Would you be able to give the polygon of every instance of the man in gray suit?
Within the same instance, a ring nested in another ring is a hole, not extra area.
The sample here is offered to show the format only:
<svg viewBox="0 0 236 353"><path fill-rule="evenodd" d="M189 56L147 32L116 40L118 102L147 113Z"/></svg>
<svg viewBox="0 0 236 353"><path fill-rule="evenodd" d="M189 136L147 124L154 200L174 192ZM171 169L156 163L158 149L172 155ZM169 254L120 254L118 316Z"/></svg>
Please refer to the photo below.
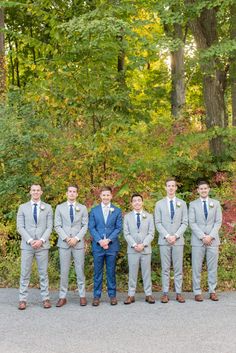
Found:
<svg viewBox="0 0 236 353"><path fill-rule="evenodd" d="M53 225L53 213L50 205L41 201L42 190L40 185L36 184L33 184L30 189L31 200L28 202L20 205L17 215L17 229L21 237L21 271L19 297L19 310L23 310L26 309L26 304L28 296L28 287L30 279L33 258L35 257L37 262L40 281L41 296L43 301L43 306L46 310L51 307L48 286L49 287L47 270L48 264L48 254L50 246L49 239Z"/></svg>
<svg viewBox="0 0 236 353"><path fill-rule="evenodd" d="M161 303L168 303L169 299L168 295L170 274L171 261L173 262L174 276L174 280L176 295L176 300L180 303L184 303L185 300L182 294L183 270L183 256L184 238L183 236L188 224L187 204L182 200L176 197L177 184L174 178L167 179L165 188L167 193L166 197L156 203L155 210L155 223L159 236L158 243L160 246L160 251L162 270L162 286L163 294L161 298Z"/></svg>
<svg viewBox="0 0 236 353"><path fill-rule="evenodd" d="M76 201L78 194L78 187L74 185L70 185L67 190L66 197L67 195L67 201L57 206L55 213L55 230L59 236L58 243L60 258L60 288L59 299L56 305L57 307L61 307L67 303L66 297L68 288L68 280L71 258L73 255L75 269L77 278L77 284L79 292L81 306L86 306L87 302L85 294L85 284L84 267L85 249L84 239L88 226L88 214L86 206L81 204Z"/></svg>
<svg viewBox="0 0 236 353"><path fill-rule="evenodd" d="M129 281L128 296L124 302L127 305L135 302L135 296L139 266L141 263L141 267L144 290L146 296L145 301L150 304L154 304L155 300L152 295L151 270L151 243L154 237L154 231L155 233L153 216L147 212L143 210L143 198L141 194L136 193L131 196L132 211L125 215L124 220L124 236L127 243L127 248L129 268Z"/></svg>
<svg viewBox="0 0 236 353"><path fill-rule="evenodd" d="M190 203L189 212L189 222L192 233L191 241L192 249L192 263L193 285L193 291L197 302L203 301L200 285L202 266L205 255L206 258L208 273L208 283L210 299L214 301L218 301L218 298L215 292L215 290L217 283L217 272L218 262L219 246L220 242L219 237L219 232L222 222L222 213L219 201L209 198L210 187L207 181L199 181L197 190L200 198Z"/></svg>

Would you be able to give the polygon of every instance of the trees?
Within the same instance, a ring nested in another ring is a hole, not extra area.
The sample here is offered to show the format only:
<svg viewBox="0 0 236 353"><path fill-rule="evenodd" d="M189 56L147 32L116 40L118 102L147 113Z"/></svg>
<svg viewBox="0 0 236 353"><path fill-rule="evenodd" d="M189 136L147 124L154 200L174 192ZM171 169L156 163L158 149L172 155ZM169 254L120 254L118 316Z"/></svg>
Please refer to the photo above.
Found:
<svg viewBox="0 0 236 353"><path fill-rule="evenodd" d="M2 98L5 92L6 86L6 77L5 58L5 48L4 33L3 31L5 26L4 25L4 8L0 6L0 99Z"/></svg>

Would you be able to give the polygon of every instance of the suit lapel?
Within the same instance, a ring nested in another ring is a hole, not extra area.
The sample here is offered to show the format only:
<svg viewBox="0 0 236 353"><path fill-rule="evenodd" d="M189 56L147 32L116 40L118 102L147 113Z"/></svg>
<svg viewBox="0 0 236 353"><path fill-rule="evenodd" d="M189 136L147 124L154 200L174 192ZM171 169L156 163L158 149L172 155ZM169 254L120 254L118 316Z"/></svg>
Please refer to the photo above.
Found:
<svg viewBox="0 0 236 353"><path fill-rule="evenodd" d="M104 223L107 225L109 222L111 218L113 213L115 210L114 206L111 204L110 203L110 208L107 219L106 224L104 219ZM111 209L112 207L114 211L112 212L111 213Z"/></svg>
<svg viewBox="0 0 236 353"><path fill-rule="evenodd" d="M213 201L211 200L213 199L208 198L208 221L210 219L213 214L214 207L210 207L210 204L213 204L215 206Z"/></svg>
<svg viewBox="0 0 236 353"><path fill-rule="evenodd" d="M169 202L167 197L163 199L163 208L164 218L168 218L171 219L170 213L169 210L169 206L168 204Z"/></svg>
<svg viewBox="0 0 236 353"><path fill-rule="evenodd" d="M129 219L130 217L130 223L134 225L133 226L137 228L137 225L136 216L133 210L132 212L131 210L130 214Z"/></svg>
<svg viewBox="0 0 236 353"><path fill-rule="evenodd" d="M67 219L70 224L71 222L69 211L69 207L67 203L67 201L63 203L62 206L62 210L63 216Z"/></svg>
<svg viewBox="0 0 236 353"><path fill-rule="evenodd" d="M198 202L198 204L199 212L202 217L204 221L206 221L203 207L202 202L202 201L199 197Z"/></svg>
<svg viewBox="0 0 236 353"><path fill-rule="evenodd" d="M102 219L104 224L105 225L106 225L104 217L101 202L98 206L98 217Z"/></svg>
<svg viewBox="0 0 236 353"><path fill-rule="evenodd" d="M75 210L74 217L74 221L73 224L79 217L79 213L81 212L80 207L80 205L77 201L75 204L74 212Z"/></svg>
<svg viewBox="0 0 236 353"><path fill-rule="evenodd" d="M33 223L35 224L35 222L33 216L33 207L32 209L31 201L29 201L26 205L26 211L31 217Z"/></svg>

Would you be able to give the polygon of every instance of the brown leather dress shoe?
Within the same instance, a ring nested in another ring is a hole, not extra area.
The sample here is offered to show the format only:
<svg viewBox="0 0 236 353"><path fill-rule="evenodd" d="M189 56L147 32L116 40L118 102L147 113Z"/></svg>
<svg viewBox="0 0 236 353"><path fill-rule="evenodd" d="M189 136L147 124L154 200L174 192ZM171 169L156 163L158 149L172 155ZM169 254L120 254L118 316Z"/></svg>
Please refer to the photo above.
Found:
<svg viewBox="0 0 236 353"><path fill-rule="evenodd" d="M45 300L43 302L43 307L44 309L48 309L51 308L51 303L49 299Z"/></svg>
<svg viewBox="0 0 236 353"><path fill-rule="evenodd" d="M200 302L204 301L203 300L203 298L201 294L197 294L199 295L195 295L195 301Z"/></svg>
<svg viewBox="0 0 236 353"><path fill-rule="evenodd" d="M80 300L80 306L86 306L87 305L87 301L86 297L81 297Z"/></svg>
<svg viewBox="0 0 236 353"><path fill-rule="evenodd" d="M213 301L219 301L219 299L216 294L217 293L210 293L210 299Z"/></svg>
<svg viewBox="0 0 236 353"><path fill-rule="evenodd" d="M114 306L115 305L117 305L118 301L117 303L117 298L115 297L111 297L110 300L110 304Z"/></svg>
<svg viewBox="0 0 236 353"><path fill-rule="evenodd" d="M97 305L98 307L100 303L100 299L98 298L94 298L92 304L92 305L97 307Z"/></svg>
<svg viewBox="0 0 236 353"><path fill-rule="evenodd" d="M24 301L19 301L18 309L21 310L25 310L26 308L26 302Z"/></svg>
<svg viewBox="0 0 236 353"><path fill-rule="evenodd" d="M165 293L161 298L161 303L168 303L169 302L169 298Z"/></svg>
<svg viewBox="0 0 236 353"><path fill-rule="evenodd" d="M133 296L128 296L124 302L125 305L128 305L135 302L135 297Z"/></svg>
<svg viewBox="0 0 236 353"><path fill-rule="evenodd" d="M181 294L177 294L176 296L176 300L180 303L185 303L185 299L184 298Z"/></svg>
<svg viewBox="0 0 236 353"><path fill-rule="evenodd" d="M58 303L57 301L56 307L60 307L64 306L67 302L67 299L65 298L59 298Z"/></svg>
<svg viewBox="0 0 236 353"><path fill-rule="evenodd" d="M145 301L150 304L154 304L155 302L155 300L153 296L149 295L150 296L146 296Z"/></svg>

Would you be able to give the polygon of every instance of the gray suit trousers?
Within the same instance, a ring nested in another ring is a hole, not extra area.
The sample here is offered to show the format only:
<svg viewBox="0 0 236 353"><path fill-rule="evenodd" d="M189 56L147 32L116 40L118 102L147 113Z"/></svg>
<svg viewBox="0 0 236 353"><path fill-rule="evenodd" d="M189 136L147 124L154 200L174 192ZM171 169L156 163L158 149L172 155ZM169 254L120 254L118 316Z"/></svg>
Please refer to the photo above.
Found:
<svg viewBox="0 0 236 353"><path fill-rule="evenodd" d="M35 256L37 264L39 275L40 282L41 296L43 301L49 299L49 291L48 289L49 285L47 269L48 265L48 249L33 250L26 250L22 249L21 254L21 275L20 280L19 301L27 301L28 295L28 288L30 280L31 271L33 259Z"/></svg>
<svg viewBox="0 0 236 353"><path fill-rule="evenodd" d="M183 246L160 245L160 251L162 270L162 287L163 293L168 293L169 289L170 273L171 261L173 262L174 276L174 281L175 289L176 293L180 294L182 292L183 272Z"/></svg>
<svg viewBox="0 0 236 353"><path fill-rule="evenodd" d="M217 245L217 247L205 246L192 246L192 265L193 285L193 289L194 295L201 294L201 285L200 287L202 266L205 255L206 257L207 266L208 274L208 287L209 293L215 293L215 289L217 284L217 273L218 261L219 249Z"/></svg>
<svg viewBox="0 0 236 353"><path fill-rule="evenodd" d="M59 298L65 298L67 294L68 288L68 279L71 260L71 256L73 256L76 275L77 277L77 284L79 292L79 296L81 297L85 297L85 287L84 264L84 249L76 249L72 247L68 248L59 248L60 260L60 289Z"/></svg>
<svg viewBox="0 0 236 353"><path fill-rule="evenodd" d="M139 264L141 264L141 268L143 283L144 291L146 296L152 295L151 271L151 253L149 254L135 253L129 253L128 256L129 271L128 294L130 296L134 296L136 291L138 272L139 268Z"/></svg>

